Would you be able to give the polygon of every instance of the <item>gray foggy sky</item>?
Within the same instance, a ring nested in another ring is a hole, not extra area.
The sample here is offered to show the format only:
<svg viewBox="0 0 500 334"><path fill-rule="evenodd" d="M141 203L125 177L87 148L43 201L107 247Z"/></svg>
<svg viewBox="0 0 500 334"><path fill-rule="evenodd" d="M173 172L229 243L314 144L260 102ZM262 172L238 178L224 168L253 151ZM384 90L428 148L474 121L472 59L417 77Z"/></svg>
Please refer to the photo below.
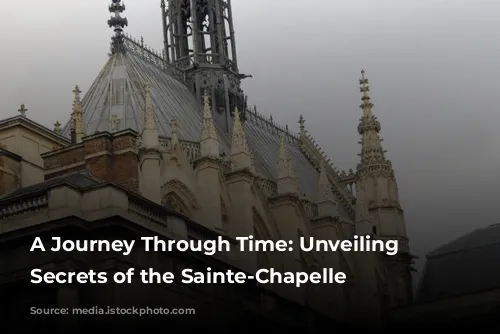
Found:
<svg viewBox="0 0 500 334"><path fill-rule="evenodd" d="M434 248L475 228L499 222L496 191L500 182L500 146L498 93L496 80L500 77L500 52L498 40L500 1L491 0L233 0L239 66L242 72L253 75L253 79L246 79L243 87L249 96L249 103L257 105L260 112L268 114L297 131L299 114L304 114L306 126L340 169L355 168L360 150L356 129L361 112L358 78L363 67L371 82L374 111L381 121L384 144L395 167L413 251L421 257ZM14 116L21 102L27 105L29 117L51 127L56 120L67 122L71 111L72 91L75 84L86 91L106 61L112 31L107 25L109 0L9 1L2 7L0 25L1 32L0 93L1 117ZM162 45L159 0L128 0L125 15L130 21L126 32L138 37L144 36L146 44L160 51Z"/></svg>

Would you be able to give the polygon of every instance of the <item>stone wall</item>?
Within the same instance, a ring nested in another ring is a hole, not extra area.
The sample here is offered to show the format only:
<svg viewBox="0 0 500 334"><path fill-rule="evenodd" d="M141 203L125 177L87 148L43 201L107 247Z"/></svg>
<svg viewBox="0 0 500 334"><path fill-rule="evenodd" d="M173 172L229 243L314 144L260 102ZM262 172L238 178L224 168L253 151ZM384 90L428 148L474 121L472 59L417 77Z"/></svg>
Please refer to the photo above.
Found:
<svg viewBox="0 0 500 334"><path fill-rule="evenodd" d="M20 184L21 166L21 157L7 150L7 146L2 146L4 147L0 147L0 196L7 193L19 188Z"/></svg>
<svg viewBox="0 0 500 334"><path fill-rule="evenodd" d="M138 158L136 146L137 133L129 130L123 131L111 134L107 132L98 133L91 136L84 137L82 142L57 150L42 155L44 162L46 180L63 175L83 170L88 170L93 177L106 181L113 182L126 188L134 191L138 191Z"/></svg>

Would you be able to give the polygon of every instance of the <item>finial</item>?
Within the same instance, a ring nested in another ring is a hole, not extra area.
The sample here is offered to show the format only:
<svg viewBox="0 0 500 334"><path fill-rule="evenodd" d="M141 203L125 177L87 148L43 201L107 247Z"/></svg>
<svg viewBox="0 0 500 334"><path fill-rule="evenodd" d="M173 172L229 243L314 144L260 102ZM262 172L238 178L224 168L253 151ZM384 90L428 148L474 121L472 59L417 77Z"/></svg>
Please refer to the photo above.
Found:
<svg viewBox="0 0 500 334"><path fill-rule="evenodd" d="M19 108L18 111L22 117L25 117L26 116L26 112L29 110L25 108L25 104L21 104L20 106L20 110Z"/></svg>
<svg viewBox="0 0 500 334"><path fill-rule="evenodd" d="M112 38L111 46L111 50L113 54L118 52L123 51L123 42L124 44L123 35L123 28L128 25L128 20L120 15L125 9L125 5L119 0L112 0L112 2L109 6L109 12L115 14L108 21L109 27L113 27L115 34Z"/></svg>
<svg viewBox="0 0 500 334"><path fill-rule="evenodd" d="M361 93L362 91L362 96L361 101L362 99L363 103L360 107L362 108L360 109L371 109L374 105L370 102L370 98L369 93L370 92L369 81L365 76L365 71L364 68L361 72L362 77L359 81L360 85L361 85L360 90Z"/></svg>
<svg viewBox="0 0 500 334"><path fill-rule="evenodd" d="M150 94L151 92L151 88L149 84L145 84L144 86L144 90L146 94Z"/></svg>
<svg viewBox="0 0 500 334"><path fill-rule="evenodd" d="M58 121L57 120L54 124L54 129L53 131L58 134L61 134L61 123Z"/></svg>
<svg viewBox="0 0 500 334"><path fill-rule="evenodd" d="M303 134L305 130L305 121L303 116L302 113L299 117L299 121L298 122L300 126L300 133Z"/></svg>
<svg viewBox="0 0 500 334"><path fill-rule="evenodd" d="M79 101L80 99L80 94L81 92L78 85L76 85L73 91L73 92L75 96L75 101Z"/></svg>
<svg viewBox="0 0 500 334"><path fill-rule="evenodd" d="M234 114L235 122L238 121L239 123L240 119L240 113L237 107L236 107L234 111Z"/></svg>
<svg viewBox="0 0 500 334"><path fill-rule="evenodd" d="M145 48L144 47L144 40L143 36L140 37L140 41L141 47Z"/></svg>

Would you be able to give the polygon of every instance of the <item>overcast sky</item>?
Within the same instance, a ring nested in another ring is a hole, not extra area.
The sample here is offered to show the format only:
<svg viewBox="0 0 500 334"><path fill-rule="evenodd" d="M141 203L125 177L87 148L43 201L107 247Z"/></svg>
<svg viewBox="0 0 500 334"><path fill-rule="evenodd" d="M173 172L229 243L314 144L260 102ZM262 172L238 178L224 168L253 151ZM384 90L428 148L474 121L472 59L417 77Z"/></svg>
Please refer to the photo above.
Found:
<svg viewBox="0 0 500 334"><path fill-rule="evenodd" d="M425 253L473 229L499 222L497 190L500 182L500 146L498 90L499 66L500 0L232 0L240 71L254 76L243 84L251 104L256 104L260 112L267 114L297 130L298 115L304 114L306 126L340 169L355 168L360 150L356 128L361 114L358 80L363 67L370 80L375 112L382 124L382 137L396 171L413 252L423 258ZM29 117L51 127L56 120L66 122L71 111L72 91L75 84L86 91L106 61L112 32L107 25L109 15L107 0L23 0L3 4L0 16L0 42L2 46L0 68L0 102L2 118L15 115L21 103L26 103ZM125 15L130 22L126 32L138 37L144 36L145 43L158 50L162 48L162 39L159 0L128 0Z"/></svg>

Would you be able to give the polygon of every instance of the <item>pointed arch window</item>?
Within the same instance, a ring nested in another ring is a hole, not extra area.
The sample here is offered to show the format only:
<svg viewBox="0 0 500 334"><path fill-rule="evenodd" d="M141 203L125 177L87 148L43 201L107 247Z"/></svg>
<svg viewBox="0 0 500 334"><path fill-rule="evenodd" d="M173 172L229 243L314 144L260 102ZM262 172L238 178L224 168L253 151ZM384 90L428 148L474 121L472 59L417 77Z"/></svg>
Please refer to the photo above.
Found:
<svg viewBox="0 0 500 334"><path fill-rule="evenodd" d="M186 216L189 216L189 212L185 203L176 193L172 192L169 192L163 199L162 204L167 208L174 211Z"/></svg>
<svg viewBox="0 0 500 334"><path fill-rule="evenodd" d="M253 232L254 236L254 240L269 240L270 238L269 233L267 233L267 229L265 228L265 224L262 218L257 211L253 209L254 230ZM257 265L259 269L266 269L271 268L271 262L270 264L269 254L263 251L259 251L256 255L257 255Z"/></svg>

